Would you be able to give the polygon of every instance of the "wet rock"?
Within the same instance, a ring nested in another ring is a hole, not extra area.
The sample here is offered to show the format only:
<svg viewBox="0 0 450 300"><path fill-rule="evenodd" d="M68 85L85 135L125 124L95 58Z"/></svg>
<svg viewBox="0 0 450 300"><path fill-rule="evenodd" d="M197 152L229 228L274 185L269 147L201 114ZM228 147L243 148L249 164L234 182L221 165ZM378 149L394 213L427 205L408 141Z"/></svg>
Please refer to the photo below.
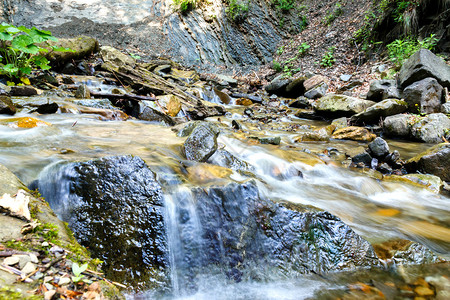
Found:
<svg viewBox="0 0 450 300"><path fill-rule="evenodd" d="M328 85L324 82L319 85L311 89L304 93L304 96L310 99L317 99L322 97L325 96L326 93L328 89Z"/></svg>
<svg viewBox="0 0 450 300"><path fill-rule="evenodd" d="M389 164L385 163L381 163L376 169L382 173L385 174L390 174L394 171L393 170L390 166Z"/></svg>
<svg viewBox="0 0 450 300"><path fill-rule="evenodd" d="M139 119L147 121L160 122L167 126L171 126L175 125L175 121L169 116L153 108L154 104L153 101L139 101L139 103L133 103L133 109L131 115Z"/></svg>
<svg viewBox="0 0 450 300"><path fill-rule="evenodd" d="M283 79L280 77L278 77L273 80L267 85L264 88L269 94L273 94L277 95L282 96L286 94L286 88L290 82L290 80L288 79Z"/></svg>
<svg viewBox="0 0 450 300"><path fill-rule="evenodd" d="M183 146L183 151L187 159L200 162L204 162L208 160L214 153L218 147L217 142L217 138L219 134L220 130L213 124L208 122L202 122L197 124L189 135L185 142Z"/></svg>
<svg viewBox="0 0 450 300"><path fill-rule="evenodd" d="M153 280L164 282L164 269L168 265L166 233L163 217L164 211L161 188L157 182L154 174L139 157L129 155L111 157L59 166L54 173L49 174L48 181L39 180L39 189L60 218L67 222L81 244L88 247L93 256L105 261L103 269L107 276L113 280L134 285L153 282ZM61 190L61 184L68 188Z"/></svg>
<svg viewBox="0 0 450 300"><path fill-rule="evenodd" d="M202 107L197 107L188 109L187 108L186 113L190 119L195 120L203 120L206 118L216 116L223 116L226 112L226 110L221 106L200 106Z"/></svg>
<svg viewBox="0 0 450 300"><path fill-rule="evenodd" d="M38 93L37 89L31 86L15 86L11 87L11 93L10 91L11 96L33 96L38 94Z"/></svg>
<svg viewBox="0 0 450 300"><path fill-rule="evenodd" d="M443 260L438 257L429 249L422 245L418 243L410 243L405 249L397 250L392 258L396 263L403 264L428 264L441 262Z"/></svg>
<svg viewBox="0 0 450 300"><path fill-rule="evenodd" d="M403 176L401 176L413 182L421 185L426 187L427 189L432 191L435 193L439 193L443 190L444 185L443 181L438 176L426 174L407 174Z"/></svg>
<svg viewBox="0 0 450 300"><path fill-rule="evenodd" d="M95 108L102 109L107 109L114 110L118 108L114 106L113 106L110 100L108 99L81 99L79 100L72 100L72 102L78 105Z"/></svg>
<svg viewBox="0 0 450 300"><path fill-rule="evenodd" d="M244 171L250 171L252 168L248 163L238 158L226 150L222 149L218 149L207 161L209 163L214 164L223 167L231 169L237 171L239 170Z"/></svg>
<svg viewBox="0 0 450 300"><path fill-rule="evenodd" d="M220 100L222 104L229 104L231 100L230 96L227 94L221 91L216 88L213 89L214 92ZM251 100L247 99L245 99L250 101L250 102L249 106L252 103Z"/></svg>
<svg viewBox="0 0 450 300"><path fill-rule="evenodd" d="M379 137L377 137L368 145L371 155L377 158L381 158L384 157L389 154L389 147L386 141L383 139Z"/></svg>
<svg viewBox="0 0 450 300"><path fill-rule="evenodd" d="M335 126L335 130L341 129L347 127L348 127L348 119L345 117L340 117L342 118L334 119L331 124Z"/></svg>
<svg viewBox="0 0 450 300"><path fill-rule="evenodd" d="M236 100L236 105L249 106L253 104L253 102L249 99L245 98L241 98Z"/></svg>
<svg viewBox="0 0 450 300"><path fill-rule="evenodd" d="M442 143L433 147L427 151L424 152L414 157L407 161L405 165L406 169L410 172L414 172L418 171L425 174L431 174L435 175L439 177L444 181L450 181L450 170L448 167L450 164L450 144L446 143Z"/></svg>
<svg viewBox="0 0 450 300"><path fill-rule="evenodd" d="M176 117L181 110L182 108L181 100L176 96L174 95L164 95L162 96L157 96L158 101L156 102L159 104L148 102L145 103L148 105L152 105L153 110L154 109L158 109L159 107L160 112L164 113L165 112L171 117Z"/></svg>
<svg viewBox="0 0 450 300"><path fill-rule="evenodd" d="M231 124L233 129L236 130L241 130L242 128L242 127L239 123L238 121L234 120L233 119Z"/></svg>
<svg viewBox="0 0 450 300"><path fill-rule="evenodd" d="M442 142L450 127L450 119L445 115L441 113L434 113L426 116L420 119L413 124L411 128L411 133L412 137L420 141L428 143L438 143Z"/></svg>
<svg viewBox="0 0 450 300"><path fill-rule="evenodd" d="M75 93L75 98L82 99L88 99L92 96L91 95L90 91L87 85L83 84L81 84L77 89Z"/></svg>
<svg viewBox="0 0 450 300"><path fill-rule="evenodd" d="M400 114L398 115L390 116L385 119L383 123L383 132L389 136L398 137L402 137L406 138L410 136L412 123L411 122L411 116L409 115L404 114Z"/></svg>
<svg viewBox="0 0 450 300"><path fill-rule="evenodd" d="M402 66L399 72L398 77L400 86L403 88L417 81L430 77L435 78L441 86L450 88L450 67L442 59L438 57L429 50L422 48L410 57Z"/></svg>
<svg viewBox="0 0 450 300"><path fill-rule="evenodd" d="M383 100L391 98L400 99L400 93L397 86L397 81L395 80L376 80L372 82L371 83L366 99L374 101L379 102Z"/></svg>
<svg viewBox="0 0 450 300"><path fill-rule="evenodd" d="M265 144L280 145L281 139L280 137L259 137L258 140L261 144Z"/></svg>
<svg viewBox="0 0 450 300"><path fill-rule="evenodd" d="M289 107L298 108L310 108L311 106L310 100L305 97L301 96L296 99L289 102Z"/></svg>
<svg viewBox="0 0 450 300"><path fill-rule="evenodd" d="M58 104L53 102L54 103L50 103L39 105L39 107L35 110L40 114L52 114L57 112L59 108Z"/></svg>
<svg viewBox="0 0 450 300"><path fill-rule="evenodd" d="M119 67L127 65L133 68L136 64L135 60L129 55L127 55L123 53L117 49L110 46L102 46L100 49L100 54L102 58L105 63L109 63L116 67Z"/></svg>
<svg viewBox="0 0 450 300"><path fill-rule="evenodd" d="M28 117L22 117L18 118L4 119L0 120L0 123L9 124L7 125L13 128L31 128L43 126L51 126L51 124L47 122L40 120L36 118Z"/></svg>
<svg viewBox="0 0 450 300"><path fill-rule="evenodd" d="M403 92L403 96L409 107L409 111L413 113L419 113L423 114L438 113L441 111L442 86L438 83L436 79L432 78L425 78L425 79L415 82L405 88Z"/></svg>
<svg viewBox="0 0 450 300"><path fill-rule="evenodd" d="M315 112L322 115L335 117L350 116L362 112L369 107L375 104L375 102L347 96L343 95L330 94L323 97L317 100L313 105Z"/></svg>
<svg viewBox="0 0 450 300"><path fill-rule="evenodd" d="M330 137L331 133L332 132L328 132L326 128L323 128L318 130L300 133L298 137L294 138L296 142L317 141L328 141Z"/></svg>
<svg viewBox="0 0 450 300"><path fill-rule="evenodd" d="M61 66L65 65L65 63L74 60L78 60L83 58L99 51L99 45L97 40L91 37L83 36L79 36L74 38L64 39L62 38L55 42L49 42L50 46L69 48L73 50L73 52L66 52L50 51L47 56L47 57L53 64L57 64Z"/></svg>
<svg viewBox="0 0 450 300"><path fill-rule="evenodd" d="M9 96L5 95L0 95L0 114L3 114L14 115L16 111L16 108L11 100L11 99Z"/></svg>
<svg viewBox="0 0 450 300"><path fill-rule="evenodd" d="M408 109L408 105L405 101L397 99L387 99L367 108L366 110L351 117L351 122L355 124L371 124L379 122L383 118L388 117L386 116L396 115L404 112Z"/></svg>
<svg viewBox="0 0 450 300"><path fill-rule="evenodd" d="M352 163L358 166L360 166L362 163L362 166L366 167L370 167L373 159L366 151L362 151L362 152L352 157Z"/></svg>
<svg viewBox="0 0 450 300"><path fill-rule="evenodd" d="M350 126L351 127L346 127L335 131L332 135L332 138L337 139L343 139L359 141L369 141L369 142L375 139L376 135L371 133L367 129L362 127Z"/></svg>

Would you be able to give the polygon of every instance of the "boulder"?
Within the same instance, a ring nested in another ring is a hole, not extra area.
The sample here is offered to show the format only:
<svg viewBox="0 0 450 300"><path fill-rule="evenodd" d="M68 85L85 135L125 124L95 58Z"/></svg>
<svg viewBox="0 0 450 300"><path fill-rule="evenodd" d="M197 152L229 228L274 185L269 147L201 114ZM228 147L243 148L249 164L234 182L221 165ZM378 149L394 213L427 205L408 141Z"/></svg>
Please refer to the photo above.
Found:
<svg viewBox="0 0 450 300"><path fill-rule="evenodd" d="M296 98L304 94L305 91L304 82L306 78L302 77L291 80L285 89L286 93L281 96L284 96L292 98Z"/></svg>
<svg viewBox="0 0 450 300"><path fill-rule="evenodd" d="M154 108L155 104L153 101L140 101L137 103L133 103L133 108L131 114L132 116L142 120L155 122L159 122L164 124L167 126L171 126L175 125L175 121L168 115Z"/></svg>
<svg viewBox="0 0 450 300"><path fill-rule="evenodd" d="M330 94L323 97L317 100L313 105L315 112L322 115L335 117L350 116L362 112L369 107L375 104L375 102L352 97L343 95Z"/></svg>
<svg viewBox="0 0 450 300"><path fill-rule="evenodd" d="M310 108L311 106L310 100L307 98L303 96L301 96L296 99L289 102L288 106L290 107L297 108Z"/></svg>
<svg viewBox="0 0 450 300"><path fill-rule="evenodd" d="M323 83L327 84L328 82L327 78L325 76L319 75L315 75L303 82L303 84L305 91L308 91L318 86L323 84Z"/></svg>
<svg viewBox="0 0 450 300"><path fill-rule="evenodd" d="M204 162L208 160L216 151L218 147L217 140L220 131L214 124L207 122L199 122L193 129L184 143L183 147L183 151L187 159L200 162Z"/></svg>
<svg viewBox="0 0 450 300"><path fill-rule="evenodd" d="M373 101L377 102L390 98L394 98L399 99L400 97L400 93L398 89L396 80L376 80L371 82L370 86L369 91L366 98Z"/></svg>
<svg viewBox="0 0 450 300"><path fill-rule="evenodd" d="M131 67L133 67L136 65L136 61L129 55L123 53L117 49L110 46L102 46L100 49L100 54L102 58L105 63L109 63L116 67L119 67L127 65Z"/></svg>
<svg viewBox="0 0 450 300"><path fill-rule="evenodd" d="M403 97L408 104L409 111L413 113L419 113L424 114L437 113L441 111L441 101L443 88L437 81L436 79L430 77L419 81L415 82L404 89L403 93Z"/></svg>
<svg viewBox="0 0 450 300"><path fill-rule="evenodd" d="M428 150L412 158L407 161L405 167L410 172L414 172L418 171L422 173L435 175L439 177L444 181L450 181L450 168L447 166L450 166L450 143L442 143L432 147Z"/></svg>
<svg viewBox="0 0 450 300"><path fill-rule="evenodd" d="M135 284L153 281L164 280L164 270L168 263L166 232L164 220L165 210L163 205L162 190L157 182L154 174L139 157L129 155L125 156L108 157L89 161L54 166L53 170L39 177L39 189L50 205L62 220L66 221L80 243L88 248L92 255L104 261L103 270L108 278L125 283Z"/></svg>
<svg viewBox="0 0 450 300"><path fill-rule="evenodd" d="M401 137L406 138L410 136L411 130L411 115L403 114L397 114L399 115L388 116L383 122L383 132L387 135L393 137Z"/></svg>
<svg viewBox="0 0 450 300"><path fill-rule="evenodd" d="M417 81L430 77L434 78L444 87L450 88L450 67L440 58L427 49L420 49L407 60L402 66L398 75L399 85L403 88Z"/></svg>
<svg viewBox="0 0 450 300"><path fill-rule="evenodd" d="M218 149L207 161L207 162L213 164L233 170L238 171L249 171L253 169L251 165L250 165L246 162L238 158L226 150L222 149Z"/></svg>
<svg viewBox="0 0 450 300"><path fill-rule="evenodd" d="M342 118L334 119L331 124L335 126L335 130L341 129L347 127L348 127L348 119L345 117L340 117Z"/></svg>
<svg viewBox="0 0 450 300"><path fill-rule="evenodd" d="M450 119L445 115L441 113L434 113L426 116L420 119L412 125L411 129L411 133L412 137L420 141L428 143L439 143L443 141L443 136L444 138L450 128Z"/></svg>
<svg viewBox="0 0 450 300"><path fill-rule="evenodd" d="M55 42L50 41L49 44L52 46L60 47L69 48L73 50L73 52L68 52L50 51L47 55L47 59L49 59L53 64L57 64L61 66L70 61L75 60L81 59L85 57L94 53L98 52L99 48L99 44L97 40L91 37L83 36L78 36L78 37L66 39L59 39Z"/></svg>
<svg viewBox="0 0 450 300"><path fill-rule="evenodd" d="M11 100L11 97L6 95L0 95L0 114L14 115L16 112L16 108Z"/></svg>
<svg viewBox="0 0 450 300"><path fill-rule="evenodd" d="M13 96L33 96L38 94L38 90L35 88L31 86L12 86L11 88L10 95Z"/></svg>
<svg viewBox="0 0 450 300"><path fill-rule="evenodd" d="M328 89L328 85L324 82L322 82L322 83L315 87L311 89L304 93L304 95L306 98L313 99L317 99L322 97L325 96L326 93Z"/></svg>
<svg viewBox="0 0 450 300"><path fill-rule="evenodd" d="M384 157L389 154L389 147L386 141L383 139L379 137L377 137L368 145L371 155L377 158L381 158Z"/></svg>
<svg viewBox="0 0 450 300"><path fill-rule="evenodd" d="M75 98L82 99L89 99L91 96L90 90L86 84L81 84L77 89L75 93Z"/></svg>
<svg viewBox="0 0 450 300"><path fill-rule="evenodd" d="M332 135L332 138L337 139L342 139L360 141L369 141L369 142L375 139L376 135L372 133L365 128L361 127L351 126L350 127L346 127L335 131Z"/></svg>
<svg viewBox="0 0 450 300"><path fill-rule="evenodd" d="M442 104L441 108L441 112L445 114L450 114L450 102L448 102L443 104Z"/></svg>
<svg viewBox="0 0 450 300"><path fill-rule="evenodd" d="M380 102L379 102L374 105L367 108L366 110L351 117L351 122L355 124L371 124L378 123L381 119L385 117L402 113L406 111L408 107L407 103L403 100L395 99L386 99Z"/></svg>
<svg viewBox="0 0 450 300"><path fill-rule="evenodd" d="M277 95L282 96L286 94L286 89L287 85L291 82L289 79L284 79L280 76L279 76L274 79L267 85L263 88L270 94L274 94Z"/></svg>

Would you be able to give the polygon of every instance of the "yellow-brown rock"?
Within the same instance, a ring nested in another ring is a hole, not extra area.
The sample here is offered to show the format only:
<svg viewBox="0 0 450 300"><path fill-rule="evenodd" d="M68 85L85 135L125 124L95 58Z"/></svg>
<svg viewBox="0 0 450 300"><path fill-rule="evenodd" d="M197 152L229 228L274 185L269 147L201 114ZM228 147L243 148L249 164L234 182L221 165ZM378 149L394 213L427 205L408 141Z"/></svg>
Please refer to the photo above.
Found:
<svg viewBox="0 0 450 300"><path fill-rule="evenodd" d="M350 126L351 127L346 127L335 131L332 136L332 138L337 139L342 139L360 141L365 141L370 142L377 136L366 129L362 127Z"/></svg>
<svg viewBox="0 0 450 300"><path fill-rule="evenodd" d="M6 124L10 127L17 128L32 128L40 126L49 126L53 124L34 118L30 117L22 117L20 118L15 118L5 119L1 120L1 123Z"/></svg>
<svg viewBox="0 0 450 300"><path fill-rule="evenodd" d="M250 99L244 98L240 98L236 100L236 105L249 106L253 104L253 103Z"/></svg>

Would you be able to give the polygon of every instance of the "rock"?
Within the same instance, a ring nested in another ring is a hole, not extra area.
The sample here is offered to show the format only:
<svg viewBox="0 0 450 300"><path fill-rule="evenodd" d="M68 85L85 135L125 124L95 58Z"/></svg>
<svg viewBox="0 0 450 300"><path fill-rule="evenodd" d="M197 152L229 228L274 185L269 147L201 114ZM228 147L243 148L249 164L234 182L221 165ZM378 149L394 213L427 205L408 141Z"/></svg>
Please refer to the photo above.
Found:
<svg viewBox="0 0 450 300"><path fill-rule="evenodd" d="M40 105L39 106L36 110L39 114L52 114L57 112L59 108L58 104L54 102L53 103L49 103Z"/></svg>
<svg viewBox="0 0 450 300"><path fill-rule="evenodd" d="M368 145L371 155L377 158L381 158L384 157L389 154L389 147L386 141L383 139L379 137L377 137Z"/></svg>
<svg viewBox="0 0 450 300"><path fill-rule="evenodd" d="M3 123L13 128L31 128L43 126L51 126L51 124L47 122L35 118L29 117L22 117L18 118L4 119L0 120L0 124Z"/></svg>
<svg viewBox="0 0 450 300"><path fill-rule="evenodd" d="M15 256L9 256L11 257L7 257L3 260L3 264L5 265L12 266L19 263L19 257Z"/></svg>
<svg viewBox="0 0 450 300"><path fill-rule="evenodd" d="M335 131L332 136L332 138L337 139L345 139L359 141L369 141L369 142L375 139L376 135L371 133L366 129L362 127L350 126L351 127L346 127Z"/></svg>
<svg viewBox="0 0 450 300"><path fill-rule="evenodd" d="M409 111L413 113L419 113L423 114L438 113L441 111L442 86L438 83L436 79L432 78L425 78L425 79L415 82L405 88L403 92L403 96L409 107Z"/></svg>
<svg viewBox="0 0 450 300"><path fill-rule="evenodd" d="M352 157L352 163L358 165L362 163L365 167L369 167L371 166L372 158L369 153L365 152L367 151L362 151L362 152Z"/></svg>
<svg viewBox="0 0 450 300"><path fill-rule="evenodd" d="M27 220L31 220L30 210L28 206L30 201L29 197L23 189L19 189L15 194L16 195L11 195L6 193L0 196L0 205L1 211L5 211L9 214L18 218Z"/></svg>
<svg viewBox="0 0 450 300"><path fill-rule="evenodd" d="M35 254L31 253L29 253L30 261L35 264L38 264L39 262L38 258Z"/></svg>
<svg viewBox="0 0 450 300"><path fill-rule="evenodd" d="M422 48L410 57L402 66L398 75L399 84L403 88L413 83L429 77L435 78L441 86L450 88L450 67L445 62L430 51Z"/></svg>
<svg viewBox="0 0 450 300"><path fill-rule="evenodd" d="M58 285L61 286L69 285L71 283L71 279L68 277L61 277L58 282Z"/></svg>
<svg viewBox="0 0 450 300"><path fill-rule="evenodd" d="M347 96L341 95L330 94L323 97L317 100L313 105L313 107L316 113L321 114L327 116L339 117L344 116L350 116L362 112L369 107L375 104L375 102Z"/></svg>
<svg viewBox="0 0 450 300"><path fill-rule="evenodd" d="M314 131L311 131L300 133L298 137L294 138L296 142L317 141L328 141L330 137L331 133L332 132L328 132L326 128L322 128L322 129Z"/></svg>
<svg viewBox="0 0 450 300"><path fill-rule="evenodd" d="M315 75L307 79L303 82L303 84L305 91L308 91L324 83L326 84L328 83L328 79L324 76L320 75Z"/></svg>
<svg viewBox="0 0 450 300"><path fill-rule="evenodd" d="M134 103L134 108L132 111L132 116L142 120L148 121L159 122L164 124L167 126L171 126L175 125L175 121L168 115L154 108L155 104L153 101L139 101L138 103Z"/></svg>
<svg viewBox="0 0 450 300"><path fill-rule="evenodd" d="M161 107L166 110L164 111L171 117L176 117L181 110L182 108L181 100L176 96L174 95L165 95L161 96L157 96L158 101L157 101L159 105L152 104L153 109L161 108ZM149 101L145 103L148 105L151 105L151 101ZM165 112L163 111L159 111L163 113Z"/></svg>
<svg viewBox="0 0 450 300"><path fill-rule="evenodd" d="M274 79L267 85L263 88L270 94L274 94L277 95L282 96L286 94L286 88L291 81L288 79L283 79L283 78L279 76Z"/></svg>
<svg viewBox="0 0 450 300"><path fill-rule="evenodd" d="M402 137L406 138L410 135L411 129L411 117L410 115L402 114L397 114L399 115L390 116L386 117L386 118L383 122L383 131L386 135L394 137Z"/></svg>
<svg viewBox="0 0 450 300"><path fill-rule="evenodd" d="M27 262L23 268L21 270L23 273L27 275L34 272L35 270L36 272L36 268L35 264L34 264L30 261L31 262Z"/></svg>
<svg viewBox="0 0 450 300"><path fill-rule="evenodd" d="M447 166L450 166L450 143L441 143L443 144L436 145L430 149L408 160L405 165L406 169L410 172L414 172L418 171L425 174L431 174L435 175L439 177L444 181L450 181L450 168Z"/></svg>
<svg viewBox="0 0 450 300"><path fill-rule="evenodd" d="M443 104L442 104L441 108L441 112L445 114L450 114L450 102L448 102Z"/></svg>
<svg viewBox="0 0 450 300"><path fill-rule="evenodd" d="M313 99L317 99L323 97L326 93L328 89L328 85L324 82L319 85L311 89L304 93L304 95L306 98Z"/></svg>
<svg viewBox="0 0 450 300"><path fill-rule="evenodd" d="M280 145L281 139L280 137L259 137L258 140L261 144L265 144Z"/></svg>
<svg viewBox="0 0 450 300"><path fill-rule="evenodd" d="M352 75L348 74L344 74L340 76L340 80L346 82L347 82L351 79Z"/></svg>
<svg viewBox="0 0 450 300"><path fill-rule="evenodd" d="M366 98L369 100L376 101L374 102L379 102L383 100L391 98L400 99L400 93L397 86L397 81L395 80L376 80L371 82L370 86L369 91Z"/></svg>
<svg viewBox="0 0 450 300"><path fill-rule="evenodd" d="M420 119L412 125L411 129L411 133L412 137L420 141L428 143L439 143L443 141L443 137L447 134L450 127L450 119L445 115L441 113L434 113L426 116Z"/></svg>
<svg viewBox="0 0 450 300"><path fill-rule="evenodd" d="M401 176L413 182L424 186L429 190L433 191L435 193L440 193L443 188L444 184L442 180L438 176L426 174L407 174L403 176Z"/></svg>
<svg viewBox="0 0 450 300"><path fill-rule="evenodd" d="M344 85L340 86L337 90L337 92L345 94L347 94L350 96L352 95L351 90L359 86L362 86L364 83L365 82L360 79L355 79Z"/></svg>
<svg viewBox="0 0 450 300"><path fill-rule="evenodd" d="M65 52L51 51L47 54L47 58L54 64L62 66L66 63L73 60L78 60L83 58L94 53L98 52L99 46L98 41L92 37L82 36L78 36L78 37L66 39L62 38L55 42L50 41L49 44L51 46L69 48L73 50L73 52Z"/></svg>
<svg viewBox="0 0 450 300"><path fill-rule="evenodd" d="M72 100L72 102L78 105L95 108L102 109L107 109L114 110L118 108L114 106L113 106L110 100L108 99L81 99L79 100Z"/></svg>
<svg viewBox="0 0 450 300"><path fill-rule="evenodd" d="M304 94L305 90L304 86L304 82L306 78L302 77L301 77L290 81L288 85L285 88L285 93L281 95L284 96L292 98L296 98Z"/></svg>
<svg viewBox="0 0 450 300"><path fill-rule="evenodd" d="M207 161L209 163L214 164L223 167L231 169L237 171L239 170L244 171L248 171L252 169L252 167L246 162L241 160L230 153L226 150L222 149L218 149Z"/></svg>
<svg viewBox="0 0 450 300"><path fill-rule="evenodd" d="M0 95L0 114L4 114L13 115L16 113L16 108L11 100L10 96L4 95Z"/></svg>
<svg viewBox="0 0 450 300"><path fill-rule="evenodd" d="M11 96L33 96L38 94L38 90L35 88L31 86L15 86L11 87L11 93L10 91Z"/></svg>
<svg viewBox="0 0 450 300"><path fill-rule="evenodd" d="M310 108L311 106L310 100L303 96L301 96L296 99L289 102L288 106L290 107L297 108ZM450 107L449 108L450 110Z"/></svg>
<svg viewBox="0 0 450 300"><path fill-rule="evenodd" d="M87 99L91 98L91 94L89 89L87 85L85 84L81 84L77 89L75 93L75 98L82 99Z"/></svg>
<svg viewBox="0 0 450 300"><path fill-rule="evenodd" d="M126 65L132 67L136 66L136 61L129 55L123 53L117 49L110 46L102 46L100 49L100 54L104 62L112 64L114 67L118 68Z"/></svg>
<svg viewBox="0 0 450 300"><path fill-rule="evenodd" d="M220 130L213 124L208 122L201 122L195 126L183 145L183 151L185 156L188 160L192 160L200 162L204 162L214 154L218 147L217 142L217 138L219 134Z"/></svg>
<svg viewBox="0 0 450 300"><path fill-rule="evenodd" d="M404 100L394 99L387 99L373 105L369 107L362 112L352 116L350 121L355 124L371 124L379 122L383 118L388 116L395 115L405 112L408 108L407 104Z"/></svg>
<svg viewBox="0 0 450 300"><path fill-rule="evenodd" d="M334 119L331 124L335 126L335 130L341 129L347 127L348 127L348 119L345 117L340 117L342 118Z"/></svg>
<svg viewBox="0 0 450 300"><path fill-rule="evenodd" d="M249 106L253 104L253 103L250 99L244 98L240 98L236 100L236 105Z"/></svg>
<svg viewBox="0 0 450 300"><path fill-rule="evenodd" d="M220 100L222 104L229 104L231 101L231 97L227 94L221 91L216 88L213 89L214 92ZM250 99L245 99L248 100Z"/></svg>
<svg viewBox="0 0 450 300"><path fill-rule="evenodd" d="M390 174L394 171L393 170L389 165L390 164L385 163L381 163L377 168L377 170L384 174Z"/></svg>
<svg viewBox="0 0 450 300"><path fill-rule="evenodd" d="M227 85L233 86L237 86L238 82L238 80L230 76L225 75L221 74L217 74L216 76L218 80L225 82L226 82Z"/></svg>
<svg viewBox="0 0 450 300"><path fill-rule="evenodd" d="M168 265L168 253L164 218L165 210L163 203L161 187L156 180L156 176L147 166L142 159L136 156L121 156L109 157L83 162L73 163L55 166L54 170L39 178L39 190L60 218L68 223L80 244L88 247L93 256L105 261L102 269L109 279L121 282L133 284L148 283L153 280L165 282L164 268ZM60 189L61 184L68 189Z"/></svg>

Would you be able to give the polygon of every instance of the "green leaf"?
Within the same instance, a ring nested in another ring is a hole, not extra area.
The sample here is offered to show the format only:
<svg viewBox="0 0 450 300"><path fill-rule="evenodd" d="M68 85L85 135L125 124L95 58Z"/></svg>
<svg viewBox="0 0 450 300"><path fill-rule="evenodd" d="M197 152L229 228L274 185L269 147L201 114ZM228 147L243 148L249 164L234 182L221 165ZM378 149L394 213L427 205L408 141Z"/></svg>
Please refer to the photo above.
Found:
<svg viewBox="0 0 450 300"><path fill-rule="evenodd" d="M27 66L19 68L20 73L26 75L30 74L32 70L33 69L29 66Z"/></svg>
<svg viewBox="0 0 450 300"><path fill-rule="evenodd" d="M9 41L13 39L13 36L10 34L6 32L0 32L0 40Z"/></svg>
<svg viewBox="0 0 450 300"><path fill-rule="evenodd" d="M39 47L37 47L34 43L33 38L27 35L19 35L14 38L11 45L14 49L15 48L20 51L31 54L37 54L39 51Z"/></svg>
<svg viewBox="0 0 450 300"><path fill-rule="evenodd" d="M74 262L72 265L72 271L75 276L76 277L80 277L81 273L85 271L87 269L88 265L89 264L84 264L80 266L79 265L78 263Z"/></svg>
<svg viewBox="0 0 450 300"><path fill-rule="evenodd" d="M41 56L36 56L32 58L35 65L44 70L46 70L50 69L50 66L48 66L49 62L45 57Z"/></svg>
<svg viewBox="0 0 450 300"><path fill-rule="evenodd" d="M11 73L17 73L19 70L19 68L12 64L6 64L8 65L4 65L2 68L5 72L13 74Z"/></svg>
<svg viewBox="0 0 450 300"><path fill-rule="evenodd" d="M33 27L29 32L29 34L33 39L35 43L41 43L48 40L57 41L57 39L56 38L52 36L50 31L38 30L37 28Z"/></svg>

